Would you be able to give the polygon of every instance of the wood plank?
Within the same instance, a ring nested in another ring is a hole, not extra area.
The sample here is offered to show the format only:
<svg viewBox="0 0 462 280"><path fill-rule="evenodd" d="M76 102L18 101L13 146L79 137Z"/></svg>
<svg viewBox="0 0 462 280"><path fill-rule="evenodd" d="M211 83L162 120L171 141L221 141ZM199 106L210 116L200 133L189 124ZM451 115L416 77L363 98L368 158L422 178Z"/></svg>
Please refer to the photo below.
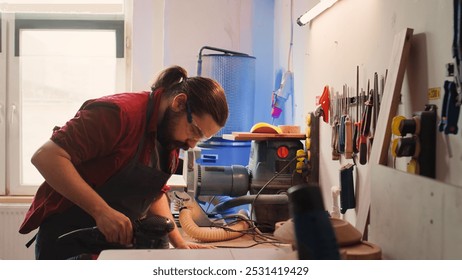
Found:
<svg viewBox="0 0 462 280"><path fill-rule="evenodd" d="M273 140L296 139L304 139L306 138L305 134L285 133L280 134L274 133L261 133L241 132L234 132L231 134L224 134L222 137L227 140L240 140L244 141L251 140L257 140L261 141L268 140Z"/></svg>
<svg viewBox="0 0 462 280"><path fill-rule="evenodd" d="M407 64L411 43L413 29L409 28L405 28L400 32L395 35L390 59L388 69L388 73L383 94L376 128L374 134L374 141L371 149L369 161L366 184L359 189L358 200L358 211L356 223L356 227L364 234L366 230L370 208L371 196L371 172L370 167L374 164L378 164L387 165L388 161L388 152L391 140L391 123L393 118L397 113L402 85Z"/></svg>
<svg viewBox="0 0 462 280"><path fill-rule="evenodd" d="M32 202L33 198L33 196L0 196L0 203L8 203L12 204L19 203L25 203L29 204Z"/></svg>
<svg viewBox="0 0 462 280"><path fill-rule="evenodd" d="M287 246L285 247L255 248L249 248L245 249L239 248L217 248L212 250L210 249L196 249L192 250L186 249L135 249L104 250L98 255L98 260L297 260L298 258L297 252ZM232 246L227 243L223 246ZM255 244L254 240L252 244Z"/></svg>
<svg viewBox="0 0 462 280"><path fill-rule="evenodd" d="M391 139L391 127L392 119L396 116L399 104L402 85L407 64L413 31L412 29L407 28L398 34L393 47L393 54L389 68L387 80L385 86L378 118L377 128L374 135L374 144L371 151L370 162L385 165L388 163L388 152Z"/></svg>

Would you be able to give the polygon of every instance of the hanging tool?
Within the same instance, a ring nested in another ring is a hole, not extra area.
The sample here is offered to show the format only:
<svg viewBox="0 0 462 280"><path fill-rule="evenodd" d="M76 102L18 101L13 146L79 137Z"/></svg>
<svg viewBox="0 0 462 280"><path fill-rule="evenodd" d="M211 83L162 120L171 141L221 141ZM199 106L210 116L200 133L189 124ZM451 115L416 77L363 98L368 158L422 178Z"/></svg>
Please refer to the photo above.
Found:
<svg viewBox="0 0 462 280"><path fill-rule="evenodd" d="M271 107L271 116L273 120L272 123L274 124L275 119L279 118L282 112L286 102L289 98L289 96L293 94L293 73L289 70L283 74L279 88L275 91L272 92Z"/></svg>
<svg viewBox="0 0 462 280"><path fill-rule="evenodd" d="M329 101L330 99L329 108L329 116L330 116L329 120L329 124L332 126L335 113L334 111L335 109L335 105L334 94L329 89Z"/></svg>
<svg viewBox="0 0 462 280"><path fill-rule="evenodd" d="M366 91L362 90L361 103L361 114L360 131L360 135L358 139L358 148L360 151L361 141L361 136L362 132L364 129L364 121L366 108L366 104L368 99L368 95L370 90L370 80L368 79Z"/></svg>
<svg viewBox="0 0 462 280"><path fill-rule="evenodd" d="M398 116L393 118L391 130L393 134L399 136L404 136L410 134L412 135L395 139L392 144L392 153L394 157L412 157L413 160L408 164L408 171L428 177L435 178L436 141L436 105L426 105L424 111L416 112L410 120L402 116Z"/></svg>
<svg viewBox="0 0 462 280"><path fill-rule="evenodd" d="M377 103L378 97L378 75L376 71L374 74L373 87L372 91L371 89L372 95L372 112L371 121L370 134L368 138L368 147L371 147L373 143L375 130L377 121L378 113L378 101Z"/></svg>
<svg viewBox="0 0 462 280"><path fill-rule="evenodd" d="M438 127L439 132L444 133L448 155L451 159L452 155L452 152L449 140L449 134L458 134L458 123L460 110L460 106L457 105L458 102L457 97L458 99L457 87L456 82L446 80L444 84L444 94L442 108L441 118Z"/></svg>
<svg viewBox="0 0 462 280"><path fill-rule="evenodd" d="M359 108L360 114L358 115L362 117L360 118L358 118L358 134L356 142L357 152L358 153L359 153L360 145L360 141L361 137L360 136L363 128L363 124L362 120L364 113L364 105L366 97L364 89L361 89L360 95L359 98L359 104L357 105Z"/></svg>
<svg viewBox="0 0 462 280"><path fill-rule="evenodd" d="M372 114L373 98L372 89L369 93L368 100L365 104L365 109L362 120L362 129L360 137L360 146L359 150L360 156L360 164L364 165L365 164L367 163L368 153L368 139L370 135L371 119Z"/></svg>
<svg viewBox="0 0 462 280"><path fill-rule="evenodd" d="M391 150L393 157L418 157L420 150L420 144L419 140L417 136L411 136L407 137L397 138L393 140Z"/></svg>
<svg viewBox="0 0 462 280"><path fill-rule="evenodd" d="M347 95L345 103L346 107L345 126L345 158L347 159L351 159L353 154L353 137L352 132L353 130L352 123L349 111L350 110L350 106L351 100L350 102L349 91L347 87Z"/></svg>
<svg viewBox="0 0 462 280"><path fill-rule="evenodd" d="M331 139L332 155L332 160L339 160L340 158L340 154L338 150L338 139L339 139L338 135L340 123L339 118L339 107L338 96L338 92L336 92L336 96L332 99L334 102L333 110L335 110L335 112L332 123L332 135Z"/></svg>
<svg viewBox="0 0 462 280"><path fill-rule="evenodd" d="M388 70L386 70L385 73L385 75L381 75L380 84L380 92L378 98L378 112L380 112L381 99L382 101L385 86L386 78Z"/></svg>
<svg viewBox="0 0 462 280"><path fill-rule="evenodd" d="M379 96L378 98L379 92L378 94L379 89L378 80L378 75L376 71L374 74L373 94L373 119L372 126L373 130L372 134L370 138L371 139L373 138L373 134L375 130L375 128L377 124L378 115L379 111L379 105L378 107L379 101Z"/></svg>
<svg viewBox="0 0 462 280"><path fill-rule="evenodd" d="M354 180L353 176L354 164L349 163L340 169L340 182L341 192L340 190L341 214L345 214L348 209L354 209L356 206L356 201L354 191Z"/></svg>
<svg viewBox="0 0 462 280"><path fill-rule="evenodd" d="M391 145L391 153L394 158L399 157L410 157L417 158L420 152L420 143L418 135L420 132L420 120L417 118L407 119L403 116L395 116L392 121L391 129L393 134L400 137L394 139ZM407 134L411 134L411 136L406 136ZM417 168L413 168L414 170Z"/></svg>
<svg viewBox="0 0 462 280"><path fill-rule="evenodd" d="M346 85L344 85L341 100L341 108L342 114L340 118L339 137L338 144L339 142L339 153L344 155L345 151L345 123L346 117L347 115L345 101L346 103Z"/></svg>
<svg viewBox="0 0 462 280"><path fill-rule="evenodd" d="M453 19L453 26L454 30L453 34L452 53L455 63L455 76L454 74L457 97L457 101L456 103L459 108L462 102L461 89L461 83L460 85L462 79L461 74L461 67L460 62L462 55L462 36L461 32L462 22L462 0L453 0L453 12L454 10Z"/></svg>
<svg viewBox="0 0 462 280"><path fill-rule="evenodd" d="M460 110L460 106L457 106L457 96L458 96L456 87L456 83L451 81L445 81L444 86L445 93L444 93L442 109L441 120L438 127L439 131L447 135L450 134L458 134L458 122Z"/></svg>
<svg viewBox="0 0 462 280"><path fill-rule="evenodd" d="M329 87L326 85L323 90L323 92L319 100L319 104L317 107L315 111L315 115L318 116L322 116L324 121L324 122L329 123L329 117L330 101L330 97L329 99L330 94Z"/></svg>
<svg viewBox="0 0 462 280"><path fill-rule="evenodd" d="M353 153L356 154L357 154L359 150L358 147L357 142L358 136L360 132L360 128L359 111L359 66L357 66L356 71L356 96L355 100L356 106L356 118L354 124L353 146Z"/></svg>

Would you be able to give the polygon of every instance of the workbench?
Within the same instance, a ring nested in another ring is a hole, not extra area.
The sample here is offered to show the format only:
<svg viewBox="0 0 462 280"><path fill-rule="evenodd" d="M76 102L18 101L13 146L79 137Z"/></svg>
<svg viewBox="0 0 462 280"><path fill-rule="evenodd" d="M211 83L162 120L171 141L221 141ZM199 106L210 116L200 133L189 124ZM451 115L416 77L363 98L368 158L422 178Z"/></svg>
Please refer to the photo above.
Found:
<svg viewBox="0 0 462 280"><path fill-rule="evenodd" d="M204 249L176 249L172 248L166 249L137 249L115 250L103 250L99 256L98 260L298 260L297 252L293 250L291 244L267 244L267 243L255 245L255 242L251 236L245 235L239 238L227 241L206 243L208 245L216 246L218 248ZM187 241L192 241L189 237L182 233Z"/></svg>
<svg viewBox="0 0 462 280"><path fill-rule="evenodd" d="M205 244L217 247L210 249L174 249L173 247L168 249L132 249L110 250L105 250L101 252L98 259L103 260L115 260L119 259L128 260L209 260L243 260L247 259L262 260L297 260L297 252L292 250L292 244L272 244L266 243L256 244L251 235L244 235L238 238L226 241L205 243ZM169 180L167 184L173 189L183 190L187 186L182 175L173 175ZM179 228L180 232L186 241L194 241Z"/></svg>

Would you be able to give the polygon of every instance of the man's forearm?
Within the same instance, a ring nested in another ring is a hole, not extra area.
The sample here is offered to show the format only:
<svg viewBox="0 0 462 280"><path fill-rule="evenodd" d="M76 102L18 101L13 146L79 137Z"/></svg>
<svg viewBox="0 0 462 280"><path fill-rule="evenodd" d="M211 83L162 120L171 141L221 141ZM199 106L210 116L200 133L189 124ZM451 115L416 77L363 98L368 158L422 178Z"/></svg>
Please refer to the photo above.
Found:
<svg viewBox="0 0 462 280"><path fill-rule="evenodd" d="M109 207L106 203L83 179L77 171L72 163L69 155L59 146L50 140L43 145L34 155L32 159L32 162L36 167L51 187L66 198L83 209L94 217L104 209L101 208Z"/></svg>
<svg viewBox="0 0 462 280"><path fill-rule="evenodd" d="M171 212L170 207L170 206L167 195L164 193L162 196L153 202L150 208L150 213L154 215L157 215L165 217L170 219L174 222L174 218ZM175 228L168 234L171 244L176 248L182 248L182 247L186 246L186 244L184 239L175 223Z"/></svg>

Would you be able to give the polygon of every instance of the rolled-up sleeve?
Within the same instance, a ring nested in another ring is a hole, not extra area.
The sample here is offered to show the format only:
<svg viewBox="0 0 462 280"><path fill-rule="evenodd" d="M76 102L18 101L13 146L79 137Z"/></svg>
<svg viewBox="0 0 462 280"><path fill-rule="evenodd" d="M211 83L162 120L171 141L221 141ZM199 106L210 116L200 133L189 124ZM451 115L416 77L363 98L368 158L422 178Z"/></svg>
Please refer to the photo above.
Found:
<svg viewBox="0 0 462 280"><path fill-rule="evenodd" d="M90 108L81 110L70 120L62 127L54 131L51 140L68 152L71 157L72 162L77 165L83 162L96 158L101 158L113 153L120 140L123 135L121 115L117 107L103 106L93 106Z"/></svg>

